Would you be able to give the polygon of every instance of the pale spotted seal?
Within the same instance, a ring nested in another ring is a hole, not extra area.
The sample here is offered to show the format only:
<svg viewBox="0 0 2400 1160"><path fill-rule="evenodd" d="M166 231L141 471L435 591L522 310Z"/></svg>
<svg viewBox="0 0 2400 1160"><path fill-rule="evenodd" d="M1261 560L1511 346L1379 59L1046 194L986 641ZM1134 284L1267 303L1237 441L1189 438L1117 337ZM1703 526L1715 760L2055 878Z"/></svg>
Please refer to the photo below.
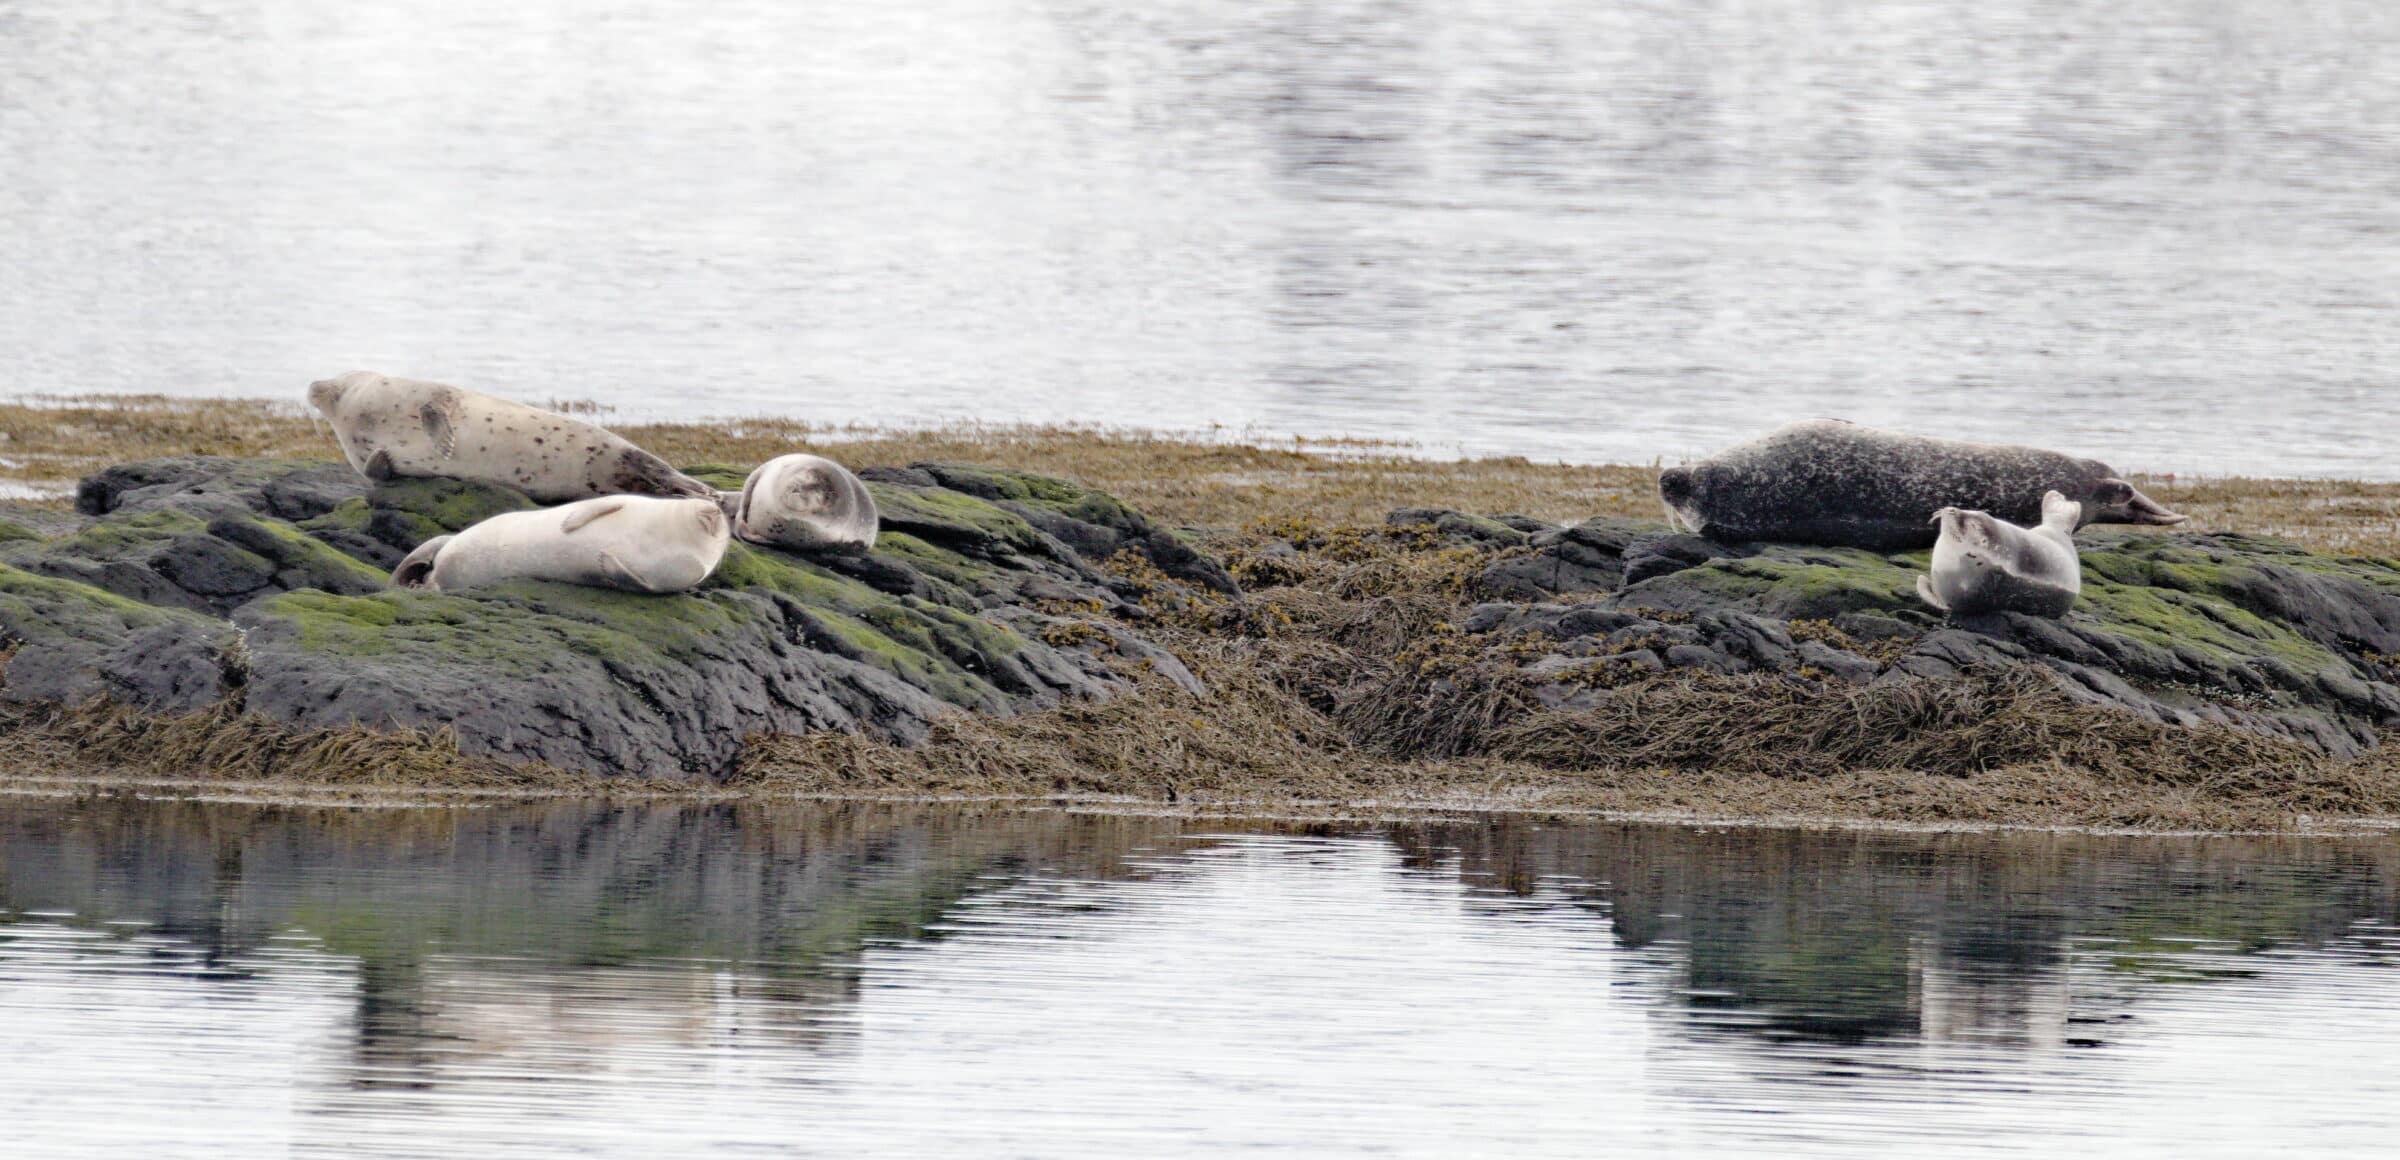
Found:
<svg viewBox="0 0 2400 1160"><path fill-rule="evenodd" d="M356 470L378 482L395 476L455 478L512 487L537 500L553 503L611 494L713 497L712 488L675 470L662 459L597 426L537 408L443 384L391 377L361 370L311 384L308 400L329 422L347 459Z"/></svg>
<svg viewBox="0 0 2400 1160"><path fill-rule="evenodd" d="M2080 593L2080 564L2071 536L2081 517L2081 506L2053 489L2042 497L2042 521L2035 527L2019 527L1984 512L1945 507L1935 515L1938 537L1931 554L1931 573L1917 576L1917 592L1928 604L1954 617L2008 611L2053 618L2065 615Z"/></svg>
<svg viewBox="0 0 2400 1160"><path fill-rule="evenodd" d="M717 568L730 542L728 522L715 499L620 496L597 497L554 508L504 513L474 524L462 532L428 539L405 558L391 576L394 586L451 593L517 579L547 580L649 593L675 593L698 585Z"/></svg>
<svg viewBox="0 0 2400 1160"><path fill-rule="evenodd" d="M751 472L738 495L724 496L737 538L753 542L807 550L865 551L872 548L878 532L879 513L872 495L858 477L836 462L816 455L796 453L777 457Z"/></svg>
<svg viewBox="0 0 2400 1160"><path fill-rule="evenodd" d="M1933 544L1932 513L1948 506L1980 510L2023 525L2039 521L2043 494L2054 489L2082 506L2084 523L2176 524L2187 518L2152 501L2100 462L2029 447L1964 442L1917 436L1820 419L1790 425L1695 463L1661 472L1658 489L1673 518L1712 539L1727 542L1768 540L1892 550Z"/></svg>

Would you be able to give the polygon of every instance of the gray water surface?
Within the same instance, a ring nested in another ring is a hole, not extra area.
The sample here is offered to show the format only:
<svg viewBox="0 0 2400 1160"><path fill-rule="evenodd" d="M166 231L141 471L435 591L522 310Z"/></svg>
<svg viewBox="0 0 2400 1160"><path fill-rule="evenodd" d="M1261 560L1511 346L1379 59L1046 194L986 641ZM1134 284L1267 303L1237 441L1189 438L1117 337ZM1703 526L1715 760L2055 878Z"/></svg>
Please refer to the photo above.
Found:
<svg viewBox="0 0 2400 1160"><path fill-rule="evenodd" d="M1700 4L1677 0L910 0L904 3L181 0L153 5L0 4L0 393L122 391L296 398L308 380L359 365L537 399L595 399L630 417L777 413L831 421L1037 420L1415 440L1429 450L1629 462L1680 458L1800 417L1836 416L1951 435L2043 442L2138 470L2399 476L2400 9L2384 0L1805 0Z"/></svg>
<svg viewBox="0 0 2400 1160"><path fill-rule="evenodd" d="M2353 841L1834 832L1494 821L1307 826L927 806L591 804L379 809L0 797L0 1113L12 1156L1165 1156L1239 1151L1263 1155L2387 1155L2400 1125L2400 843Z"/></svg>

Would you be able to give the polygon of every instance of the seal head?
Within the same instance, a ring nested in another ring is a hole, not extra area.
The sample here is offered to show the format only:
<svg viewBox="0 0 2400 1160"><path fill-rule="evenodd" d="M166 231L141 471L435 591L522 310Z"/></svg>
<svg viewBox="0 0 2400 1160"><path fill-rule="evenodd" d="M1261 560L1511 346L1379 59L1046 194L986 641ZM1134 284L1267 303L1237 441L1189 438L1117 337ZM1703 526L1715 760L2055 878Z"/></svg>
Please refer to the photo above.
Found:
<svg viewBox="0 0 2400 1160"><path fill-rule="evenodd" d="M879 512L871 493L857 476L830 458L796 452L775 458L751 473L738 496L726 497L736 536L747 541L799 550L862 552L872 549L879 530Z"/></svg>

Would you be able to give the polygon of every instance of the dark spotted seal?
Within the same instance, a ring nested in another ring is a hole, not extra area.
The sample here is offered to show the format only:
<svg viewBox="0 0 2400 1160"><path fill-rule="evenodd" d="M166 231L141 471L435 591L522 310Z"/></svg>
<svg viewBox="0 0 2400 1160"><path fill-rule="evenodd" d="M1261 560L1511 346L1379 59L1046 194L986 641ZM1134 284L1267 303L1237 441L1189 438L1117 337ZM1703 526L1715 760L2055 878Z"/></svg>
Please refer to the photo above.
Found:
<svg viewBox="0 0 2400 1160"><path fill-rule="evenodd" d="M309 401L329 421L349 463L367 477L379 481L396 476L454 478L512 487L539 501L555 503L617 493L714 498L714 489L673 469L666 461L597 426L541 409L439 383L397 378L361 371L311 384Z"/></svg>
<svg viewBox="0 0 2400 1160"><path fill-rule="evenodd" d="M2082 523L2176 524L2185 519L2142 494L2105 464L2035 448L1945 440L1863 427L1839 421L1821 420L1794 424L1701 461L1661 472L1659 490L1672 516L1693 530L1723 542L1766 540L1890 550L1930 546L1939 536L1932 517L1942 508L1970 508L2025 526L2040 522L2042 495L2053 490L2080 505Z"/></svg>

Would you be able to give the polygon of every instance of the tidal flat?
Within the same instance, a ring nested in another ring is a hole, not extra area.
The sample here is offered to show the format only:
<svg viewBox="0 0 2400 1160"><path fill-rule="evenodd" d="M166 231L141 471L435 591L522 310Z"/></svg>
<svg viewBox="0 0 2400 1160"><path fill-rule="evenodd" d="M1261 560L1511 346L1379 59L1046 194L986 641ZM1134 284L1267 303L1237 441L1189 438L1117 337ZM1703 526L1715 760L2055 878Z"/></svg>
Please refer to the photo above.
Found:
<svg viewBox="0 0 2400 1160"><path fill-rule="evenodd" d="M373 653L410 672L459 652L458 641L547 633L605 682L627 682L629 647L656 670L624 697L634 719L684 680L686 623L551 590L420 608L369 584L378 553L507 500L420 487L324 498L324 510L200 518L180 509L75 514L74 482L128 463L236 463L186 491L330 479L331 438L297 408L264 401L107 398L0 406L0 476L18 483L4 573L30 619L60 586L141 583L194 546L266 560L252 585L160 588L205 639L209 617L239 625L246 667L167 709L124 699L25 695L22 632L0 721L19 755L9 779L37 793L162 784L257 794L559 794L1013 799L1180 812L1407 815L1481 809L1790 821L2191 831L2354 831L2400 815L2400 765L2382 739L2396 709L2389 604L2400 596L2400 484L2142 476L2144 490L2195 519L2171 534L2088 529L2086 600L2057 633L2032 624L1941 625L1913 603L1911 555L1689 544L1662 526L1649 466L1542 465L1516 458L1436 462L1389 445L1051 427L842 430L777 419L618 427L630 439L725 486L749 465L796 448L883 473L881 501L907 528L873 558L837 569L752 551L706 597L710 626L767 603L861 671L877 697L801 707L843 727L785 729L757 713L702 763L603 762L614 750L566 730L533 750L486 743L507 728L445 717L432 697L370 730L327 712L262 712L279 687L293 705L364 678L322 662ZM699 719L658 725L670 749L714 727Z"/></svg>

